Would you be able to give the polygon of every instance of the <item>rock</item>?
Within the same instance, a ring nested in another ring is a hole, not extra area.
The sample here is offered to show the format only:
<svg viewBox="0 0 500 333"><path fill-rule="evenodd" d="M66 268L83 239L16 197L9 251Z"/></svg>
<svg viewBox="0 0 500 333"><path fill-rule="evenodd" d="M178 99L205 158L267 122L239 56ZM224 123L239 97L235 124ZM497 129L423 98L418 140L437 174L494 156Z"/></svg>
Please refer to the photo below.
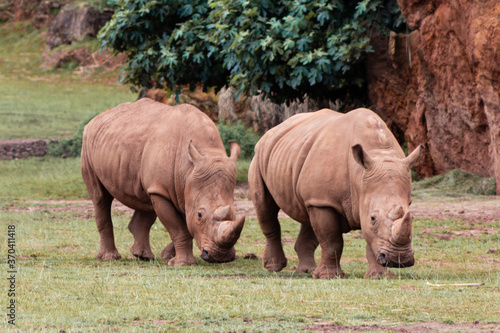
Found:
<svg viewBox="0 0 500 333"><path fill-rule="evenodd" d="M81 40L86 36L90 36L95 37L99 31L112 16L112 11L106 10L101 13L96 8L90 7L87 5L75 6L73 3L68 5L64 6L55 19L51 23L48 30L46 43L50 49L54 48L62 44L71 44L72 42Z"/></svg>
<svg viewBox="0 0 500 333"><path fill-rule="evenodd" d="M371 41L375 51L368 59L368 88L373 109L380 114L402 143L407 140L410 150L423 142L426 146L426 159L415 169L427 177L457 168L486 177L495 176L498 195L500 192L500 97L500 3L495 0L473 1L469 2L426 0L398 0L409 28L415 30L408 34L392 35L388 38L376 35Z"/></svg>
<svg viewBox="0 0 500 333"><path fill-rule="evenodd" d="M75 49L61 49L55 50L49 54L42 56L43 62L40 68L59 68L63 67L67 64L73 62L75 66L78 66L80 71L89 71L98 68L105 68L110 70L114 70L126 62L126 55L122 53L117 55L111 54L106 50L93 52L86 48L79 48Z"/></svg>

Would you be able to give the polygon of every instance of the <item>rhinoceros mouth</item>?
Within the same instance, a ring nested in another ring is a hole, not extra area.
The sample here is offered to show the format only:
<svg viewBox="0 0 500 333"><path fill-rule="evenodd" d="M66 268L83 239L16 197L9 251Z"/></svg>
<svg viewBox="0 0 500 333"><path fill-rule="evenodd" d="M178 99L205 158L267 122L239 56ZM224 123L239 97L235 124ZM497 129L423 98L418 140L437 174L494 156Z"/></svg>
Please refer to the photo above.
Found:
<svg viewBox="0 0 500 333"><path fill-rule="evenodd" d="M235 251L234 247L232 247L228 249L222 249L216 248L218 249L210 250L202 249L201 252L200 257L204 260L210 263L222 263L234 261L236 258Z"/></svg>
<svg viewBox="0 0 500 333"><path fill-rule="evenodd" d="M414 259L414 255L413 251L409 250L410 251L398 252L390 252L380 251L377 257L377 262L381 265L385 267L398 268L405 268L413 266L415 261Z"/></svg>

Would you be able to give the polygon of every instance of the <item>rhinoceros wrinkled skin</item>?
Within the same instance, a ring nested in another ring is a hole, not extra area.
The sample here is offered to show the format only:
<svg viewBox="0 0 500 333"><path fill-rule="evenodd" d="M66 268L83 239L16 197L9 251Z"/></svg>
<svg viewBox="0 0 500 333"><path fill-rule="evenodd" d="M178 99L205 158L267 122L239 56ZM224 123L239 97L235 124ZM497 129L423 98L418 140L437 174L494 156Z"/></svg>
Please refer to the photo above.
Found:
<svg viewBox="0 0 500 333"><path fill-rule="evenodd" d="M182 265L197 264L193 254L193 237L200 249L202 259L211 262L227 262L235 259L234 245L238 239L244 224L244 216L236 219L233 198L236 181L236 162L241 150L237 143L231 142L231 157L227 156L219 133L214 123L203 113L191 105L170 106L145 98L136 102L121 104L98 115L85 128L83 137L81 167L84 181L94 205L97 226L100 236L100 249L96 258L106 260L121 258L115 246L111 216L111 203L115 198L135 211L128 227L134 237L134 243L131 249L132 254L142 259L154 259L150 246L149 232L157 216L169 233L172 241L161 253L162 259L169 260L168 265Z"/></svg>
<svg viewBox="0 0 500 333"><path fill-rule="evenodd" d="M369 266L364 278L392 276L386 267L408 267L414 265L414 256L411 246L411 218L409 208L411 201L411 179L410 168L418 159L422 146L417 147L407 158L385 123L374 113L367 109L357 109L344 114L324 109L316 112L300 114L292 117L267 132L255 146L255 155L251 163L248 176L250 191L260 226L266 238L266 244L263 260L264 266L270 271L280 271L286 266L287 261L282 248L280 226L277 216L280 209L302 225L294 247L300 260L296 272L312 272L315 278L344 277L340 264L343 247L343 234L360 228L367 244L366 253ZM314 252L319 243L321 250L321 260L317 267L314 258Z"/></svg>

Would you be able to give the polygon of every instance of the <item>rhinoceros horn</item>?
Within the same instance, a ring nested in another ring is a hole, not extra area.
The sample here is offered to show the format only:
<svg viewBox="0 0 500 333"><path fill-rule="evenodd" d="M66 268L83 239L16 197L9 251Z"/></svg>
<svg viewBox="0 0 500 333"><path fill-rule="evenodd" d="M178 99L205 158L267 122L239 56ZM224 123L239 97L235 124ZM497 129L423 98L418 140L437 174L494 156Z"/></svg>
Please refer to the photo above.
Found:
<svg viewBox="0 0 500 333"><path fill-rule="evenodd" d="M214 218L219 221L228 220L229 218L228 214L229 216L230 206L228 205L226 206L220 207L215 210L214 213Z"/></svg>
<svg viewBox="0 0 500 333"><path fill-rule="evenodd" d="M404 159L404 161L409 168L413 167L414 164L419 160L421 153L424 149L424 147L421 143L416 149Z"/></svg>
<svg viewBox="0 0 500 333"><path fill-rule="evenodd" d="M218 244L223 246L226 245L233 246L239 238L244 225L245 217L241 216L234 221L225 221L220 224L218 228L216 242Z"/></svg>
<svg viewBox="0 0 500 333"><path fill-rule="evenodd" d="M411 242L412 229L410 212L408 210L402 218L396 219L392 227L392 235L393 241L397 244L401 245L405 245ZM391 212L389 215L391 215L392 211ZM397 212L400 213L400 211Z"/></svg>

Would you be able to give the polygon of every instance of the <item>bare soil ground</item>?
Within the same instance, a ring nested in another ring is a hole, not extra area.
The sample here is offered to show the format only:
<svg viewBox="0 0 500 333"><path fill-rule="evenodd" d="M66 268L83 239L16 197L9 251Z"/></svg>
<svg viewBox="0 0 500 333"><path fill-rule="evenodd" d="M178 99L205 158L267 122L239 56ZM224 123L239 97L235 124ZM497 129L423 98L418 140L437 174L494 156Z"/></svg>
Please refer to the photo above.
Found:
<svg viewBox="0 0 500 333"><path fill-rule="evenodd" d="M12 159L25 158L31 156L44 156L48 151L48 140L36 139L15 139L13 140L0 140L0 160L8 160Z"/></svg>

